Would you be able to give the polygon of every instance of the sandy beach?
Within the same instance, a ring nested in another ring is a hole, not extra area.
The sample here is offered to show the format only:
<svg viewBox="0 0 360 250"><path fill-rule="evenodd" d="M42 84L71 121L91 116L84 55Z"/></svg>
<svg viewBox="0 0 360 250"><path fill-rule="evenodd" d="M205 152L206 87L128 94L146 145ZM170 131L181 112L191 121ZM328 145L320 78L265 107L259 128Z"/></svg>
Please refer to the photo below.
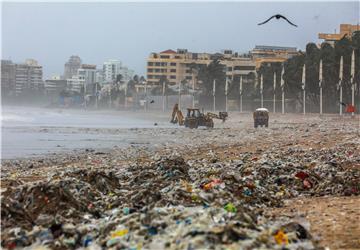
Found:
<svg viewBox="0 0 360 250"><path fill-rule="evenodd" d="M360 249L360 225L352 222L360 220L359 198L360 190L360 156L359 117L352 119L347 116L289 115L271 114L269 128L253 128L252 113L230 112L227 122L215 121L214 129L188 129L168 124L169 115L158 113L146 116L141 113L135 115L149 121L147 126L140 128L126 128L106 127L102 128L80 127L63 128L64 133L83 133L93 136L105 135L104 140L117 135L120 139L110 146L91 147L92 143L82 148L32 157L3 160L1 180L2 200L2 246L6 248L45 245L54 249L96 248L131 249L281 249L285 244L288 249ZM306 236L300 237L298 229L286 229L292 222L306 229ZM35 128L30 128L39 133L50 133L53 129L61 132L61 128ZM280 230L285 231L286 243L279 243L276 237ZM210 224L204 224L210 213L215 219ZM58 231L51 229L55 225L61 225ZM88 236L92 244L84 244ZM184 225L177 221L189 219Z"/></svg>

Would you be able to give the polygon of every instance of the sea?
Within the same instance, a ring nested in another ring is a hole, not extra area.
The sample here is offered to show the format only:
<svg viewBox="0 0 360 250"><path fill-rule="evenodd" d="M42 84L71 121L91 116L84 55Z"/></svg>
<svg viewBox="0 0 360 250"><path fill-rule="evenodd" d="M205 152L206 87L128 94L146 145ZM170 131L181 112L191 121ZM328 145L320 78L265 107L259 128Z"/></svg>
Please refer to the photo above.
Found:
<svg viewBox="0 0 360 250"><path fill-rule="evenodd" d="M1 159L12 159L36 156L47 154L71 151L73 150L91 148L104 149L111 148L115 146L126 146L134 140L134 133L110 133L115 129L129 129L154 128L154 124L158 127L165 127L169 126L168 120L158 116L142 115L144 113L117 111L80 110L58 109L52 109L32 107L2 106L1 119Z"/></svg>

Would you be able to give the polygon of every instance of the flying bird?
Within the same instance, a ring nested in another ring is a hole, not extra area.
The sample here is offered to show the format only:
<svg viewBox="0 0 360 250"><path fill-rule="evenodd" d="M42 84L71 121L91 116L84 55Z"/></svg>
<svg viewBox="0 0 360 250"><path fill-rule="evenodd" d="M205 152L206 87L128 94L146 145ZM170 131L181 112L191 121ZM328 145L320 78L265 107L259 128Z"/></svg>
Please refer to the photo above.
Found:
<svg viewBox="0 0 360 250"><path fill-rule="evenodd" d="M287 18L282 15L278 14L277 14L275 15L274 15L265 21L261 23L257 24L260 25L262 25L266 23L272 19L273 18L279 19L281 18L285 19L288 23L296 27L298 26L288 20Z"/></svg>
<svg viewBox="0 0 360 250"><path fill-rule="evenodd" d="M340 102L341 105L345 107L347 106L344 102Z"/></svg>
<svg viewBox="0 0 360 250"><path fill-rule="evenodd" d="M150 102L151 104L155 102L156 101L152 100Z"/></svg>

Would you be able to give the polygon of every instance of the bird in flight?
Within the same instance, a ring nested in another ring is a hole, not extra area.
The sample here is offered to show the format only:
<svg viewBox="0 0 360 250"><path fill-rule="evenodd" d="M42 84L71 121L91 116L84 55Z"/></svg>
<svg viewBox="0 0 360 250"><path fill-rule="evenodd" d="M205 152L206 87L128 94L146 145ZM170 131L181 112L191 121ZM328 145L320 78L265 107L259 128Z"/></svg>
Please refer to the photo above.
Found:
<svg viewBox="0 0 360 250"><path fill-rule="evenodd" d="M258 25L262 25L266 23L272 19L273 18L279 19L281 18L285 19L288 23L296 27L298 26L288 20L287 18L282 15L278 14L275 15L274 15L266 20L266 21L263 22L258 24Z"/></svg>

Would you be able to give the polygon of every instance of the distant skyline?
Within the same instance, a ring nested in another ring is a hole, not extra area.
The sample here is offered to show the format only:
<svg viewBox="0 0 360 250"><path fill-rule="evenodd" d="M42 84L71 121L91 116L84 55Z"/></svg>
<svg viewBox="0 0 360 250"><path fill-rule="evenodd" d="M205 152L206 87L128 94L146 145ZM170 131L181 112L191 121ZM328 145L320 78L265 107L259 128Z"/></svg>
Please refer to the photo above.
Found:
<svg viewBox="0 0 360 250"><path fill-rule="evenodd" d="M170 3L94 3L2 3L2 59L10 59L15 62L23 62L28 58L32 58L38 61L43 67L45 79L55 75L63 75L64 65L71 55L79 55L84 63L100 65L108 59L116 59L120 60L137 74L146 76L146 59L151 52L158 52L168 49L184 48L194 52L219 52L224 49L230 49L237 52L246 53L257 45L291 46L303 50L308 42L319 42L317 37L318 33L328 33L339 32L339 27L341 23L359 24L359 1L349 2L235 2L222 3L218 2ZM256 25L277 13L283 14L300 27L291 26L282 20L273 20L266 24L261 26Z"/></svg>

